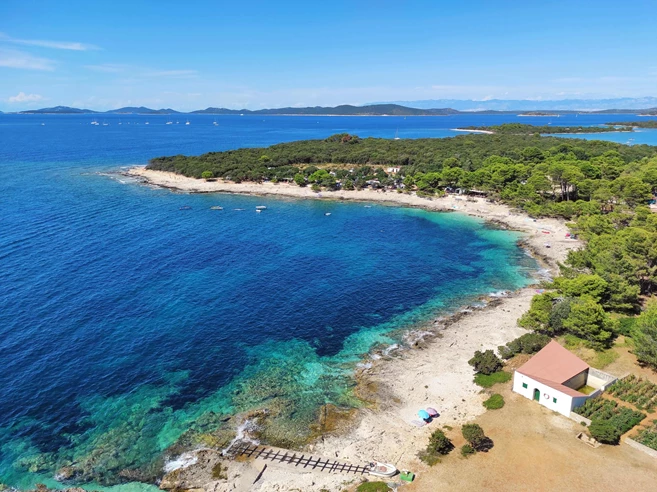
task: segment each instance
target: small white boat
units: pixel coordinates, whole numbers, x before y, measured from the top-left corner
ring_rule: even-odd
[[[255,208],[258,210],[264,210],[268,208],[265,206],[256,206]]]
[[[260,209],[256,209],[257,214],[258,213],[261,213],[263,211]]]
[[[391,464],[378,462],[372,462],[367,466],[368,474],[383,477],[391,477],[393,476],[398,472],[395,466]]]
[[[398,128],[395,134],[394,140],[400,140],[400,138],[398,136]]]
[[[190,125],[190,121],[188,119],[185,124],[186,125]]]
[[[325,216],[330,216],[331,214],[332,213],[329,212],[325,213]]]
[[[145,121],[145,125],[149,125],[149,124],[148,120],[146,123]]]
[[[223,210],[223,207],[219,206],[213,206],[212,205],[211,210]]]

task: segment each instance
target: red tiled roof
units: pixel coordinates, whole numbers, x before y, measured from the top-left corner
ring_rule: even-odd
[[[561,386],[565,382],[589,368],[587,364],[555,341],[552,341],[516,371],[520,373],[538,380],[541,379],[544,384],[548,384],[545,381],[553,383],[548,386],[554,387],[554,384]],[[570,396],[582,396],[577,392],[572,391],[578,394]]]

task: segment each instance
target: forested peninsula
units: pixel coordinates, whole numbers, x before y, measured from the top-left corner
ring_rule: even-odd
[[[616,125],[634,128],[644,128],[653,129],[657,128],[657,120],[645,120],[643,121],[619,122],[611,123],[607,123],[607,125]]]
[[[531,309],[519,322],[522,326],[550,336],[569,335],[598,350],[605,350],[619,333],[634,338],[634,351],[640,362],[657,367],[657,326],[645,317],[657,316],[657,303],[648,304],[648,311],[637,318],[657,287],[657,216],[649,207],[657,190],[657,147],[642,145],[630,146],[595,140],[562,139],[528,134],[503,134],[466,135],[445,139],[393,140],[359,137],[347,134],[334,135],[324,140],[310,140],[280,144],[265,148],[249,148],[190,157],[181,155],[151,159],[147,168],[211,180],[218,178],[235,181],[287,181],[319,191],[362,189],[368,187],[396,193],[412,193],[428,198],[454,193],[484,195],[490,200],[499,201],[535,217],[551,216],[571,220],[571,230],[585,240],[585,249],[570,252],[559,277],[545,286],[546,292],[534,297]]]
[[[484,131],[499,134],[517,135],[530,134],[558,134],[603,133],[624,131],[629,132],[633,131],[631,123],[608,123],[609,126],[572,126],[568,127],[562,126],[519,124],[521,123],[505,123],[505,124],[490,126],[472,126],[464,127],[463,130]]]

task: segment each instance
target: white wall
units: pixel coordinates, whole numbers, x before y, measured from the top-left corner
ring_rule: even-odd
[[[572,397],[562,393],[550,387],[536,381],[516,371],[514,372],[513,391],[520,394],[528,399],[533,400],[534,390],[537,389],[540,391],[540,398],[539,403],[549,409],[566,416],[570,415],[572,407]],[[522,383],[527,383],[527,388],[523,388]],[[553,398],[557,399],[556,403],[553,402]]]

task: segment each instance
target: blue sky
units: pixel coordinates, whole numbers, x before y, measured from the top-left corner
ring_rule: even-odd
[[[187,110],[207,107],[252,108],[317,105],[360,104],[375,101],[454,98],[459,99],[554,99],[657,96],[657,1],[493,1],[341,2],[168,1],[47,1],[1,0],[0,5],[0,111],[59,105],[107,109],[131,104]]]

